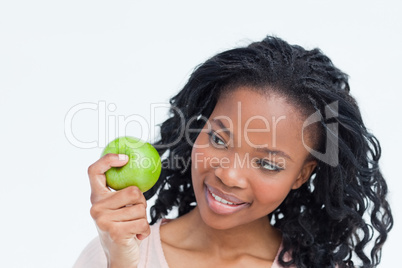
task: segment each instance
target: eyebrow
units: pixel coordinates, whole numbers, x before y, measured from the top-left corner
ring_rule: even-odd
[[[290,160],[293,162],[294,162],[292,158],[289,155],[282,151],[278,150],[272,150],[268,148],[265,147],[261,148],[256,148],[256,151],[266,153],[264,154],[281,156]],[[212,118],[212,122],[217,124],[221,129],[224,132],[228,135],[231,136],[232,133],[231,133],[230,129],[227,128],[220,119],[218,119],[214,118],[213,120]]]
[[[217,124],[221,129],[221,130],[229,136],[233,136],[230,134],[232,134],[229,128],[226,127],[220,119],[218,119],[214,118],[213,120],[212,118],[212,122]]]
[[[260,151],[270,155],[276,155],[281,156],[290,160],[293,162],[293,160],[289,155],[282,151],[276,150],[272,150],[268,148],[264,147],[265,148],[256,148],[257,151]]]

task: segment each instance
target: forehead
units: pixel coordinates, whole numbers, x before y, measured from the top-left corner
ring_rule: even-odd
[[[220,97],[214,110],[210,117],[212,121],[220,121],[230,130],[236,135],[248,138],[254,143],[266,144],[285,147],[292,146],[299,146],[302,142],[302,131],[303,121],[300,112],[284,97],[276,93],[261,93],[246,87],[241,87],[231,92],[226,93]]]
[[[241,116],[246,119],[263,117],[267,119],[278,118],[282,117],[287,119],[290,121],[303,121],[303,117],[296,107],[289,102],[287,98],[273,91],[261,92],[248,87],[240,87],[230,92],[226,92],[219,98],[212,115],[217,114],[223,115],[228,114],[235,116]]]

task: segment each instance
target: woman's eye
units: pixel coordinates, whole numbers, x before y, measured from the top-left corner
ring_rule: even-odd
[[[210,138],[211,142],[215,145],[219,146],[220,147],[226,147],[226,143],[217,135],[215,134],[217,133],[211,132],[207,134],[211,137]]]
[[[282,168],[281,168],[274,164],[268,161],[262,159],[257,161],[260,167],[266,170],[271,171],[279,171],[284,169]]]

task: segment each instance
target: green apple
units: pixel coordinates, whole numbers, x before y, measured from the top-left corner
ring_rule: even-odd
[[[137,186],[142,192],[146,192],[148,190],[157,182],[161,172],[161,162],[159,154],[155,148],[150,144],[148,143],[133,137],[119,137],[108,144],[102,153],[103,156],[109,153],[120,154],[126,154],[129,158],[128,163],[121,167],[113,167],[106,171],[106,182],[109,187],[113,189],[118,190],[131,186]]]

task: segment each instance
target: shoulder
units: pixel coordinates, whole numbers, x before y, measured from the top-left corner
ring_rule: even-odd
[[[140,261],[138,267],[139,268],[153,267],[168,268],[168,266],[162,247],[160,236],[160,226],[167,222],[169,220],[160,220],[151,226],[151,234],[145,239],[141,242],[140,247]]]
[[[90,268],[107,267],[107,260],[101,244],[100,241],[99,237],[97,237],[90,241],[90,242],[84,249],[78,258],[73,267],[74,268]]]

